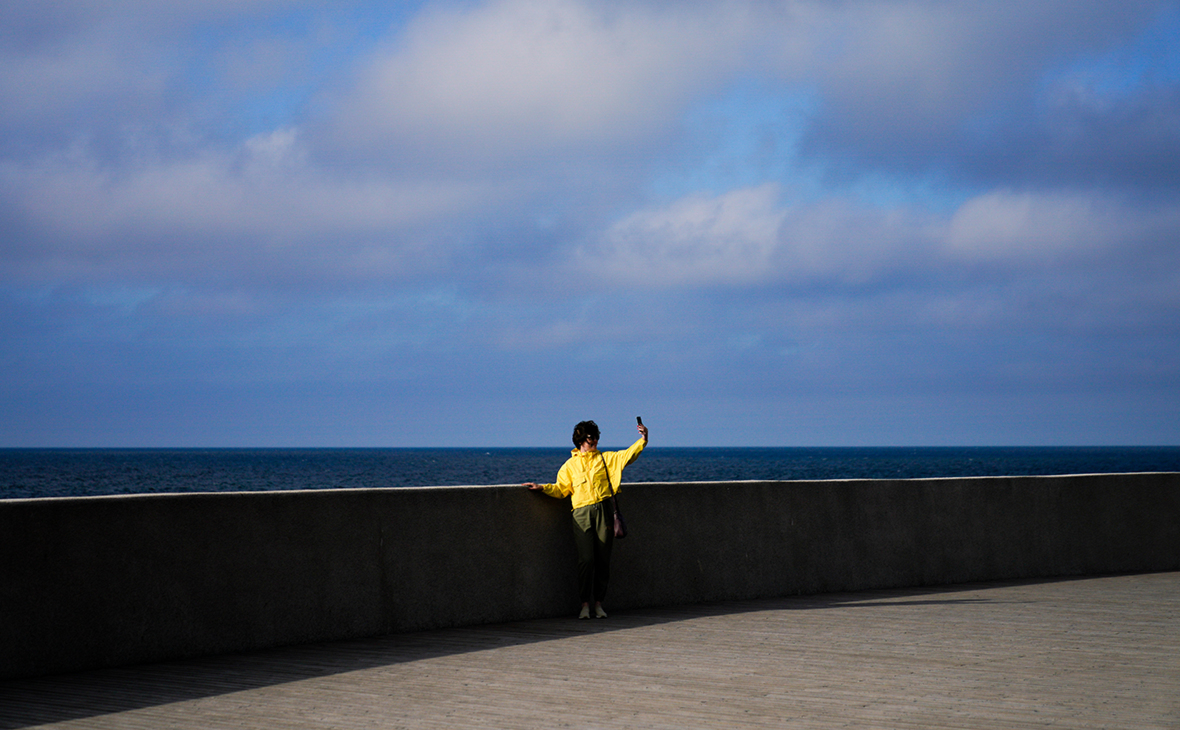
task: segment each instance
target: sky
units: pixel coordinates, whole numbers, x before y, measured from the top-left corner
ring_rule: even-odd
[[[606,447],[629,445],[641,414],[656,446],[1180,445],[1180,2],[1153,0],[710,0],[448,0],[392,3],[363,0],[49,0],[0,3],[0,447],[563,447],[577,420],[596,419]]]

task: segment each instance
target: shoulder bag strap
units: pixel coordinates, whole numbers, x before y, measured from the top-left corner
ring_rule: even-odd
[[[610,489],[611,489],[611,499],[613,511],[617,514],[619,511],[617,500],[617,494],[612,482],[611,481],[611,477],[609,471],[609,467],[606,462],[603,454],[599,451],[604,468]]]

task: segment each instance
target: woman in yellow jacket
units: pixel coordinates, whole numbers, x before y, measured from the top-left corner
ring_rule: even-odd
[[[613,511],[609,501],[619,487],[623,468],[634,461],[647,445],[649,429],[640,423],[636,426],[642,437],[626,450],[600,453],[597,449],[600,432],[593,420],[577,423],[573,433],[574,451],[558,472],[556,484],[524,483],[531,490],[537,490],[556,498],[570,497],[573,510],[573,526],[578,557],[578,577],[582,606],[579,619],[590,618],[590,604],[593,600],[595,617],[606,618],[601,602],[605,597],[609,576],[609,565],[614,536],[613,527]]]

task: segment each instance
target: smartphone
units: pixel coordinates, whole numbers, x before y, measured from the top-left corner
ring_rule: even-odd
[[[640,416],[637,416],[636,418],[637,424],[641,426],[642,425],[642,420]]]

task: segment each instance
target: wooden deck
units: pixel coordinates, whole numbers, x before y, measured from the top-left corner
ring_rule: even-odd
[[[1180,728],[1180,572],[821,596],[613,613],[608,620],[552,619],[414,634],[0,683],[0,728],[260,728],[782,728]]]

